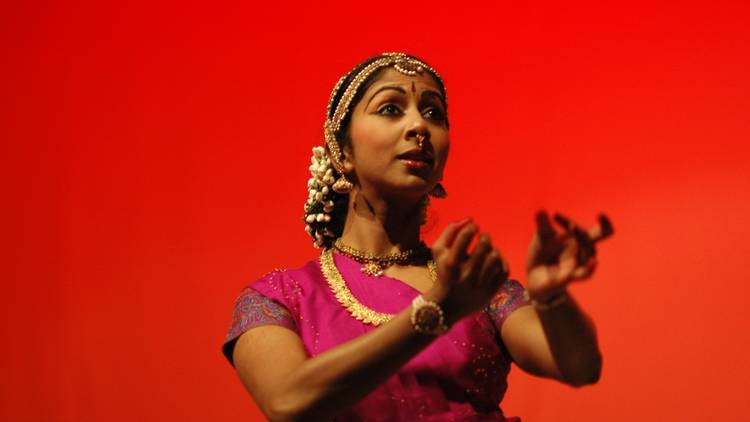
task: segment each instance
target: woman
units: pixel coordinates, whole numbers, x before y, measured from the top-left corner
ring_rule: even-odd
[[[562,229],[554,229],[546,213],[537,214],[538,231],[529,249],[528,291],[509,277],[507,267],[487,234],[480,234],[472,251],[468,247],[478,233],[478,226],[469,219],[449,224],[430,250],[419,240],[428,196],[445,197],[441,181],[449,149],[449,135],[444,84],[436,71],[415,57],[399,53],[385,53],[364,61],[337,82],[329,102],[325,127],[325,147],[314,147],[305,222],[315,245],[324,249],[322,255],[298,270],[275,270],[244,289],[235,304],[234,317],[223,351],[264,414],[271,420],[520,420],[505,417],[500,407],[511,361],[529,373],[578,386],[597,382],[601,361],[593,325],[566,290],[568,283],[589,277],[595,268],[594,243],[612,233],[611,226],[603,215],[599,226],[588,233],[558,214],[555,219]]]

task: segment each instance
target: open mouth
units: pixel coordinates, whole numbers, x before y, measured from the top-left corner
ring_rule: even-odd
[[[415,149],[406,152],[397,156],[396,158],[404,162],[408,166],[412,168],[425,168],[432,167],[434,160],[431,154],[427,153],[420,149]]]

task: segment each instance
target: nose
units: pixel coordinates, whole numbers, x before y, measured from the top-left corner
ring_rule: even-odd
[[[406,134],[406,138],[410,140],[415,140],[419,148],[422,149],[424,142],[429,140],[430,134],[428,127],[422,116],[420,115],[414,119]]]

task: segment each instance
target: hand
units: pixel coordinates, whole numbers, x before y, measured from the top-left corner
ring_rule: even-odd
[[[485,306],[508,276],[507,264],[503,261],[498,250],[493,247],[489,235],[485,234],[480,235],[476,245],[471,254],[467,254],[467,249],[479,228],[468,219],[460,222],[449,224],[434,244],[432,250],[437,269],[438,279],[433,289],[425,295],[427,299],[437,301],[443,309],[450,323],[480,310]]]
[[[597,265],[595,244],[613,234],[613,228],[609,219],[602,213],[598,218],[599,224],[588,232],[561,214],[554,214],[554,220],[562,229],[561,233],[557,232],[551,223],[549,217],[545,211],[539,211],[536,216],[537,224],[537,230],[530,244],[527,263],[528,289],[529,296],[533,299],[545,303],[556,296],[564,292],[567,285],[573,281],[587,279],[592,275]]]

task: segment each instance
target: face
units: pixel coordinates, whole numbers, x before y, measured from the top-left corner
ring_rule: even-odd
[[[433,77],[427,72],[413,76],[404,75],[392,68],[386,68],[369,87],[353,110],[349,130],[351,145],[346,148],[344,164],[348,171],[353,171],[361,189],[387,196],[419,198],[427,193],[441,180],[449,149],[449,134],[446,117],[444,100]]]

